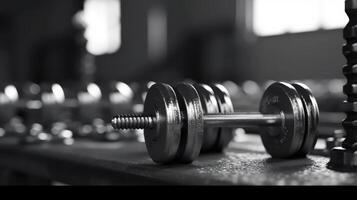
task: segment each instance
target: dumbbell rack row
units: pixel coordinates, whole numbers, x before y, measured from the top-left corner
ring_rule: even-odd
[[[115,133],[111,128],[110,124],[106,123],[111,117],[110,112],[116,110],[132,110],[133,105],[133,90],[126,84],[122,82],[116,82],[115,87],[110,92],[106,91],[108,98],[96,98],[94,93],[92,95],[90,90],[97,91],[98,94],[104,95],[98,85],[90,82],[87,86],[87,90],[79,91],[72,91],[68,92],[68,88],[64,88],[59,84],[52,84],[52,90],[50,85],[45,90],[40,92],[38,84],[30,84],[32,88],[37,88],[35,93],[30,95],[30,89],[22,91],[17,88],[13,85],[7,85],[1,93],[1,98],[0,105],[2,112],[0,116],[0,124],[2,135],[8,136],[21,137],[36,132],[41,132],[42,140],[37,136],[29,138],[29,141],[40,142],[49,142],[48,138],[54,138],[59,135],[52,133],[53,127],[57,128],[64,128],[75,137],[90,137],[95,140],[112,141],[123,139],[137,139],[133,134],[128,135]],[[61,141],[64,138],[59,138],[55,141]],[[78,93],[77,97],[71,93]],[[17,130],[14,126],[22,128]]]
[[[66,115],[66,120],[72,122],[84,120],[74,116],[76,111],[72,108],[78,107],[79,103],[74,97],[76,92],[68,87],[68,84],[52,84],[52,91],[50,90],[51,84],[43,84],[47,87],[41,87],[41,94],[45,94],[45,97],[55,96],[60,97],[61,91],[66,95],[63,103],[46,104],[46,102],[41,102],[41,99],[34,100],[30,98],[26,100],[21,98],[29,97],[22,93],[30,93],[28,92],[21,92],[21,88],[27,88],[22,86],[20,88],[10,84],[4,88],[8,91],[19,90],[20,99],[14,103],[8,104],[0,104],[3,116],[5,110],[12,112],[13,107],[24,108],[28,105],[37,106],[40,104],[45,105],[46,109],[45,114],[41,116],[37,109],[33,108],[33,115],[27,116],[24,120],[28,130],[29,131],[34,123],[38,123],[46,128],[48,124],[54,121],[63,119],[63,115]],[[113,82],[116,89],[109,92],[109,96],[114,97],[119,97],[118,99],[125,100],[125,94],[121,94],[121,90],[128,92],[126,95],[130,94],[136,96],[135,98],[130,100],[130,95],[126,97],[128,102],[123,105],[117,104],[113,106],[113,102],[107,97],[99,101],[95,109],[88,109],[84,107],[82,110],[90,111],[89,115],[81,114],[81,116],[86,118],[84,125],[80,130],[84,130],[93,124],[92,119],[97,118],[97,122],[110,120],[111,114],[104,117],[100,112],[94,110],[98,109],[105,108],[104,113],[116,113],[126,111],[122,109],[133,110],[133,106],[141,107],[141,98],[145,93],[145,91],[153,82],[139,84],[135,83],[128,84],[118,81]],[[317,99],[322,108],[319,134],[323,137],[328,137],[332,136],[334,130],[339,129],[339,121],[344,118],[344,114],[336,112],[338,109],[334,103],[332,108],[327,108],[324,102],[329,102],[328,105],[331,106],[331,102],[341,102],[334,99],[341,99],[341,95],[339,91],[333,90],[342,83],[340,79],[334,80],[322,80],[318,81],[306,80],[302,80],[312,86],[314,94],[317,94]],[[233,104],[236,109],[243,112],[246,110],[252,111],[256,108],[263,89],[269,81],[260,83],[252,81],[246,81],[241,84],[237,84],[231,81],[221,82],[229,91],[231,95]],[[108,96],[108,88],[103,86],[99,86],[93,83],[87,85],[100,90],[103,96]],[[249,133],[255,133],[258,131],[253,127],[245,127]],[[35,84],[29,84],[28,88],[36,88],[40,86]],[[74,135],[81,135],[77,130],[73,129],[72,131]],[[323,100],[328,97],[329,101]],[[10,113],[6,115],[14,115]],[[1,121],[5,120],[1,118]],[[46,90],[42,88],[47,88]]]

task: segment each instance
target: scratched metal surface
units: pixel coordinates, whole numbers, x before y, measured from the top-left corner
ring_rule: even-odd
[[[224,154],[203,155],[196,161],[189,165],[158,165],[152,162],[147,154],[143,143],[103,143],[84,141],[78,141],[73,146],[51,145],[23,146],[19,147],[9,140],[0,140],[0,166],[11,167],[30,173],[43,174],[47,177],[57,178],[66,183],[87,184],[117,184],[111,177],[124,180],[120,183],[124,185],[126,180],[130,180],[132,184],[150,184],[150,180],[154,180],[160,184],[183,184],[214,185],[227,184],[250,185],[357,185],[357,174],[351,173],[343,173],[332,171],[326,168],[328,157],[316,156],[312,155],[305,159],[293,160],[273,160],[265,153],[260,141],[256,136],[240,142],[233,142]],[[82,183],[79,179],[74,180],[77,173],[79,177],[85,178]],[[86,172],[87,167],[94,170]]]

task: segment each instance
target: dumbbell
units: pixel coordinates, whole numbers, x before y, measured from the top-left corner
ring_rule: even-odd
[[[211,85],[180,83],[173,88],[167,84],[157,83],[150,88],[146,97],[144,105],[144,111],[142,115],[117,115],[112,120],[112,126],[116,129],[144,129],[145,142],[149,154],[154,162],[165,164],[173,162],[190,163],[198,157],[203,147],[207,149],[223,150],[233,138],[232,127],[260,126],[260,133],[264,147],[273,158],[289,158],[306,156],[316,143],[316,129],[319,118],[319,110],[316,101],[308,87],[300,83],[291,84],[283,82],[275,82],[266,89],[261,100],[259,113],[234,113],[232,102],[226,89],[220,84]]]

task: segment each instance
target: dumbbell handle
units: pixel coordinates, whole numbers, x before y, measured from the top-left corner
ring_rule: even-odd
[[[204,124],[205,126],[216,127],[242,127],[257,126],[270,125],[268,126],[274,125],[278,126],[282,124],[284,120],[284,116],[281,114],[272,114],[250,113],[228,113],[224,114],[206,114],[203,116]],[[112,126],[116,129],[139,129],[154,128],[156,124],[156,117],[151,116],[137,115],[120,115],[122,116],[117,116],[112,119]]]
[[[279,114],[272,114],[250,113],[228,113],[226,114],[205,114],[203,117],[204,122],[204,126],[217,127],[239,127],[254,126],[275,125],[281,125],[284,119],[284,116]]]

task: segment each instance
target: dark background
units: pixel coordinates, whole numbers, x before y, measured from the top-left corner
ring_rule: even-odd
[[[255,36],[250,29],[251,25],[246,23],[251,16],[250,1],[238,0],[156,0],[152,1],[140,0],[121,0],[121,17],[122,45],[118,52],[111,54],[97,56],[95,60],[96,70],[93,77],[96,82],[102,83],[112,80],[129,81],[169,81],[189,78],[199,81],[214,81],[231,80],[239,82],[249,79],[257,81],[291,79],[329,79],[342,77],[342,66],[345,61],[342,55],[341,48],[343,43],[342,30],[324,30],[312,32],[280,35],[260,38]],[[0,84],[12,82],[20,84],[28,81],[41,82],[57,82],[79,80],[81,76],[78,61],[83,49],[76,41],[76,34],[81,32],[73,27],[72,16],[83,7],[83,0],[12,0],[0,2]],[[151,8],[158,5],[167,10],[167,51],[162,59],[150,60],[147,44],[147,12]]]

